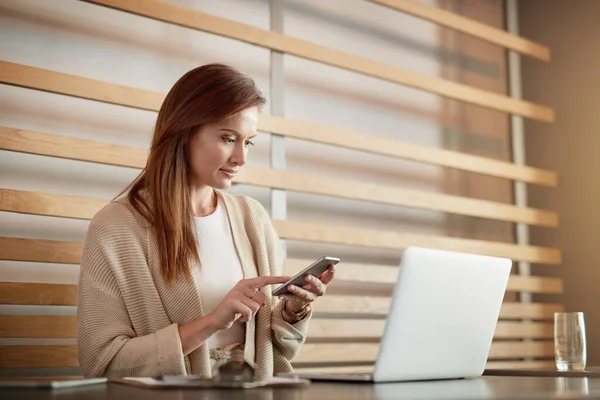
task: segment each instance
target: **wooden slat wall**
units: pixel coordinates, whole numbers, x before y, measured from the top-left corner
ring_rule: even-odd
[[[295,221],[287,221],[274,220],[273,223],[278,233],[282,238],[305,241],[367,247],[371,248],[396,250],[411,246],[417,246],[447,250],[473,253],[492,256],[509,258],[516,260],[548,264],[561,264],[561,254],[559,250],[555,249],[532,246],[517,245],[477,240],[446,237],[440,237],[366,229],[340,227]]]
[[[440,25],[498,45],[503,47],[543,61],[550,61],[550,49],[542,45],[476,21],[414,0],[370,0],[371,2],[427,20]]]
[[[350,199],[399,206],[403,206],[462,215],[552,227],[558,226],[558,215],[550,211],[517,207],[513,205],[449,195],[423,192],[392,187],[323,177],[319,176],[248,166],[234,179],[236,183]],[[134,167],[135,157],[141,158],[146,150],[122,146],[113,146],[110,155],[102,162],[102,156],[91,155],[98,142],[83,140],[36,132],[18,130],[0,126],[0,149],[24,152],[24,153],[57,156],[68,153],[70,159],[108,164],[114,164],[119,156],[121,166]],[[20,212],[20,208],[25,207],[22,202],[30,203],[32,207],[48,210],[42,205],[47,202],[42,198],[43,194],[27,193],[0,189],[0,206],[6,211]],[[88,206],[88,217],[93,216],[98,209],[99,201],[95,201]],[[63,195],[59,203],[73,203],[78,200]],[[74,215],[65,215],[57,209],[55,215],[80,218]],[[87,202],[82,198],[80,207],[82,211]],[[109,146],[99,144],[100,148],[109,150]],[[65,204],[62,209],[69,209]],[[132,158],[126,158],[131,154]]]
[[[77,325],[76,316],[36,315],[0,315],[0,338],[77,338]]]
[[[29,283],[13,282],[0,282],[0,304],[23,305],[42,305],[73,306],[77,304],[77,285],[61,284]]]
[[[16,261],[45,262],[58,263],[77,264],[80,262],[82,247],[82,243],[76,242],[64,242],[47,240],[18,238],[0,237],[0,259]]]
[[[557,176],[555,172],[515,164],[462,153],[401,142],[329,127],[267,115],[262,115],[259,122],[259,129],[268,132],[361,151],[452,168],[547,186],[557,186]],[[93,100],[145,110],[158,111],[164,95],[159,93],[57,72],[9,62],[0,61],[0,82],[11,85]],[[107,143],[100,154],[105,154],[112,149]],[[16,130],[22,135],[35,135],[34,132]],[[75,146],[79,143],[75,140],[71,145]],[[68,153],[60,157],[70,158]],[[114,149],[120,149],[115,144]]]
[[[560,264],[561,256],[558,250],[547,248],[500,243],[477,240],[431,236],[344,227],[338,227],[286,220],[274,220],[273,223],[280,237],[286,239],[358,246],[385,249],[400,250],[409,246],[418,246],[457,251],[471,252],[479,254],[511,258],[515,260],[553,264]],[[88,199],[79,197],[28,192],[2,189],[0,193],[0,210],[52,216],[83,218],[89,219],[107,202],[96,199]]]
[[[428,77],[312,43],[156,0],[133,2],[122,0],[86,0],[93,3],[170,23],[227,37],[465,102],[546,122],[555,120],[551,108],[440,79]],[[290,172],[246,167],[236,182],[251,185],[445,212],[455,214],[549,227],[558,227],[558,215],[552,212],[487,201],[333,179]],[[315,316],[311,324],[309,338],[295,362],[297,368],[326,370],[333,367],[318,367],[319,363],[373,363],[390,303],[390,296],[370,297],[329,293],[315,305]],[[280,135],[382,155],[552,187],[557,185],[557,173],[440,149],[434,149],[279,117],[263,115],[259,129]],[[274,220],[274,226],[283,239],[389,249],[398,249],[412,245],[508,257],[514,260],[559,265],[562,256],[557,249],[445,237],[436,237],[344,227],[335,227],[304,222]],[[523,358],[543,359],[552,357],[552,318],[554,312],[563,310],[562,304],[504,302],[490,355],[489,368],[509,368],[546,365],[544,360],[522,361]],[[163,94],[22,65],[0,61],[0,83],[157,112],[163,98]],[[140,169],[144,165],[148,150],[0,126],[0,149]],[[414,15],[542,60],[549,60],[549,50],[543,46],[444,11],[412,1],[396,0],[371,0],[384,6]],[[88,220],[106,204],[107,200],[0,188],[0,211]],[[79,264],[82,243],[33,239],[0,237],[0,260]],[[76,317],[72,315],[0,315],[0,338],[28,338],[67,339],[76,337]],[[0,305],[76,306],[76,285],[23,282],[0,282]],[[23,346],[0,346],[0,368],[77,367],[76,347],[71,345]],[[339,269],[337,282],[366,282],[383,285],[390,289],[398,274],[394,266],[351,264]],[[509,279],[508,291],[554,294],[563,293],[560,279],[516,276]],[[291,275],[303,268],[309,260],[286,259],[285,272]],[[369,367],[361,366],[335,367],[355,370]],[[341,338],[348,343],[330,343]]]
[[[76,306],[77,285],[61,284],[29,283],[13,282],[0,282],[1,291],[0,296],[0,304],[33,305],[51,305]],[[374,297],[339,295],[329,295],[320,300],[314,309],[320,313],[339,314],[361,314],[384,315],[389,311],[390,297]],[[515,303],[505,302],[500,314],[501,319],[524,319],[549,320],[553,318],[554,312],[560,312],[562,308],[561,304],[542,303]]]
[[[77,365],[76,347],[67,345],[57,345],[55,346],[0,346],[0,351],[4,356],[0,361],[0,368],[6,368],[10,367],[23,368],[73,367]],[[533,362],[497,361],[488,363],[490,368],[537,368],[547,366],[551,363],[541,361]],[[371,370],[371,367],[365,366],[355,367],[303,368],[301,367],[296,370],[327,372],[337,372],[341,371],[350,372],[367,372]],[[337,349],[328,348],[322,349],[328,351],[328,355]],[[312,352],[321,350],[313,347],[308,349]],[[368,358],[368,353],[362,358]]]
[[[109,7],[173,24],[219,35],[325,64],[426,91],[457,100],[546,122],[554,122],[554,111],[548,107],[482,90],[469,86],[437,78],[433,78],[347,53],[283,35],[279,33],[264,30],[248,25],[158,0],[147,0],[143,2],[133,2],[126,0],[84,0],[92,3]]]
[[[529,167],[469,154],[442,149],[422,146],[410,143],[395,141],[371,135],[366,135],[343,129],[327,127],[320,125],[270,116],[262,116],[259,125],[261,130],[299,139],[356,150],[386,156],[398,158],[450,168],[536,184],[553,187],[557,186],[557,174],[552,171]]]
[[[35,368],[58,367],[78,367],[76,346],[70,345],[46,345],[42,346],[22,345],[13,346],[0,346],[0,353],[4,355],[0,360],[0,368]],[[302,364],[318,362],[327,363],[343,362],[370,363],[375,361],[379,345],[374,343],[348,344],[315,344],[305,343],[300,354],[296,360],[297,364]],[[490,357],[497,359],[508,359],[521,357],[524,355],[528,357],[552,356],[554,350],[551,342],[497,342],[492,345]]]
[[[299,365],[323,362],[374,362],[379,344],[364,342],[338,344],[320,343],[321,340],[365,339],[380,340],[389,303],[389,298],[370,298],[351,296],[326,296],[315,306],[316,318],[312,321],[308,340],[295,363]],[[493,343],[490,355],[491,360],[508,359],[526,356],[535,357],[546,357],[552,349],[552,341],[542,341],[553,336],[553,325],[549,322],[537,322],[499,321],[494,338],[506,340]],[[0,315],[0,338],[48,338],[59,339],[76,337],[76,317],[72,315],[57,316],[53,315]],[[76,305],[76,285],[44,284],[0,282],[0,304],[39,305]],[[0,368],[17,368],[68,367],[77,365],[75,346],[29,346],[1,346],[4,360],[0,364]],[[563,310],[560,305],[506,303],[501,313],[501,318],[511,317],[550,320],[553,312]],[[339,317],[346,313],[356,314],[357,312],[374,315],[380,315],[380,319],[357,319],[353,317]],[[26,356],[38,348],[39,356],[32,359]],[[515,341],[522,338],[536,339],[535,343]],[[288,265],[301,262],[299,260],[291,260],[286,265],[286,274]],[[326,313],[334,313],[339,316],[331,320]],[[352,351],[344,351],[350,347]]]
[[[79,264],[81,255],[82,243],[33,239],[0,237],[0,259],[17,261],[46,262],[70,264]],[[395,280],[396,273],[395,269],[389,266],[385,266],[345,263],[344,268],[339,273],[339,280],[358,282],[385,283],[392,284]],[[547,278],[531,276],[528,277],[513,275],[509,278],[508,291],[521,291],[535,293],[558,294],[562,293],[563,288],[561,279],[555,278]],[[307,260],[300,260],[286,259],[286,270],[292,275],[298,272],[311,262]],[[369,270],[369,274],[364,274],[365,270]]]
[[[31,345],[10,345],[6,346],[0,346],[0,354],[3,354],[0,358],[0,368],[47,368],[74,367],[78,366],[76,346],[70,345],[41,345],[37,346]]]
[[[34,315],[0,315],[0,338],[76,338],[76,316]],[[310,324],[309,341],[317,341],[321,339],[341,339],[362,338],[381,339],[385,323],[383,319],[338,318],[332,319],[317,318]],[[553,339],[553,324],[546,322],[519,322],[499,321],[494,338],[503,339]]]
[[[370,283],[392,284],[396,283],[397,273],[395,266],[353,263],[344,262],[344,269],[340,268],[336,274],[336,280]],[[510,291],[519,291],[535,293],[558,294],[563,293],[563,285],[561,279],[544,277],[511,275],[507,289]],[[312,262],[312,260],[306,259],[285,259],[285,265],[286,273],[293,275],[299,272]],[[363,273],[366,269],[370,272],[367,274]]]
[[[380,344],[372,343],[362,343],[358,344],[344,343],[315,344],[305,343],[296,362],[300,364],[318,362],[361,362],[366,363],[375,361]],[[523,357],[548,357],[554,355],[554,350],[552,342],[496,342],[492,344],[490,355],[490,359],[507,359]]]
[[[62,263],[67,264],[79,264],[82,244],[77,242],[70,242],[0,237],[0,249],[1,259],[7,260]],[[393,267],[350,263],[344,263],[344,268],[338,271],[338,280],[347,281],[392,284],[395,280],[397,271]],[[563,289],[562,281],[558,278],[548,278],[532,276],[524,276],[512,275],[509,280],[508,291],[521,291],[535,293],[558,294],[562,293]],[[302,260],[286,259],[285,268],[288,274],[295,274],[309,264],[311,260]],[[369,274],[364,274],[365,270],[369,270]]]
[[[16,282],[0,282],[0,286],[3,292],[0,296],[0,304],[35,305],[76,305],[76,286],[63,284],[24,283]],[[315,311],[324,314],[357,314],[385,316],[389,312],[390,297],[373,297],[342,295],[328,295],[320,300],[315,306]],[[549,320],[553,318],[554,312],[560,312],[563,308],[560,304],[542,303],[515,303],[505,302],[500,313],[500,319],[518,319]]]

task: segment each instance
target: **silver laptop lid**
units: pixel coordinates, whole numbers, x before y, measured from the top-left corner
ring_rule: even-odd
[[[480,376],[484,371],[512,265],[512,261],[508,259],[413,247],[409,247],[403,253],[389,313],[373,375],[375,381],[389,381],[456,378]]]

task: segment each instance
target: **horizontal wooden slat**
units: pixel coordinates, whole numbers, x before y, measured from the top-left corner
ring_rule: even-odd
[[[67,284],[24,283],[16,282],[0,282],[0,304],[29,305],[44,305],[75,306],[77,303],[77,285]]]
[[[335,339],[344,338],[348,339],[357,338],[365,338],[378,339],[382,336],[385,323],[385,319],[326,319],[314,318],[310,321],[308,337],[308,340],[315,339]]]
[[[0,338],[75,338],[77,334],[76,316],[72,315],[0,315]],[[386,323],[384,319],[342,319],[336,318],[332,319],[315,317],[310,323],[308,336],[309,340],[332,339],[357,339],[361,338],[380,339]],[[498,321],[494,337],[498,339],[553,339],[553,323],[514,322]]]
[[[5,211],[39,215],[54,216],[84,219],[89,219],[105,205],[109,202],[107,200],[83,197],[34,192],[5,189],[0,189],[0,210]]]
[[[309,328],[309,340],[323,339],[350,338],[365,338],[378,339],[382,336],[385,325],[385,319],[324,319],[316,318],[311,321]],[[494,337],[498,339],[553,339],[553,323],[520,322],[498,321]]]
[[[398,270],[396,266],[366,264],[350,263],[344,261],[337,270],[336,275],[336,280],[341,281],[349,281],[392,285],[396,282]],[[563,280],[558,278],[510,275],[506,291],[510,291],[553,294],[559,294],[563,292]],[[284,260],[284,270],[286,275],[294,275],[300,272],[314,261],[309,259],[292,259],[288,258]]]
[[[76,316],[42,315],[0,315],[0,338],[76,338]],[[381,338],[385,324],[385,319],[328,319],[314,318],[311,322],[308,336],[309,340],[328,339],[339,339],[366,338],[377,339]],[[495,333],[495,338],[504,339],[553,339],[553,325],[548,323],[511,322],[499,321]]]
[[[557,174],[554,172],[452,151],[407,143],[325,126],[302,122],[269,115],[262,115],[259,122],[259,129],[264,131],[315,142],[343,147],[366,152],[458,169],[548,186],[557,186]],[[0,81],[9,84],[120,105],[158,111],[163,98],[163,94],[91,79],[23,65],[0,61]],[[0,131],[0,143],[6,142],[5,146],[12,146],[13,150],[32,152],[66,158],[82,159],[94,162],[143,168],[145,163],[146,150],[128,148],[104,143],[72,138],[68,141],[60,139],[60,136],[3,127],[4,131]],[[35,141],[39,146],[23,146],[31,141]],[[84,143],[91,148],[80,152]],[[25,147],[27,150],[19,150],[14,147]]]
[[[113,104],[126,106],[139,109],[154,111],[158,111],[164,99],[164,94],[106,82],[76,76],[5,61],[0,61],[0,82],[17,86],[55,93]]]
[[[304,343],[299,354],[293,361],[297,363],[314,363],[319,362],[323,363],[330,362],[375,362],[380,345],[377,343],[357,343],[323,344],[316,344]]]
[[[320,344],[305,343],[302,347],[299,355],[295,360],[296,363],[333,362],[375,362],[379,347],[379,343],[364,343],[356,344],[352,343]],[[489,356],[489,359],[532,358],[540,358],[549,357],[554,355],[553,341],[539,341],[525,342],[513,341],[511,342],[496,342],[492,343]]]
[[[555,368],[555,362],[553,361],[542,360],[532,361],[514,361],[491,361],[486,364],[486,369],[523,369],[546,368],[551,367]]]
[[[550,51],[548,47],[542,45],[513,34],[507,32],[448,11],[413,0],[369,0],[375,3],[427,20],[440,25],[469,35],[543,61],[550,61]]]
[[[240,183],[352,199],[364,200],[379,203],[420,208],[451,213],[545,226],[558,226],[558,216],[555,212],[517,207],[512,205],[440,194],[430,193],[328,178],[285,171],[279,171],[257,167],[248,167],[235,181]],[[0,189],[0,210],[75,218],[90,218],[109,201],[82,197],[70,196],[4,189]]]
[[[386,249],[396,249],[400,250],[411,245],[510,258],[523,261],[553,264],[559,264],[561,260],[561,253],[558,249],[458,238],[429,236],[368,229],[348,228],[292,221],[273,220],[277,233],[283,238],[304,241],[310,241]],[[67,216],[79,218],[91,218],[104,203],[99,200],[94,200],[87,204],[83,198],[7,190],[7,208],[0,208],[9,211],[29,212],[35,214]],[[74,209],[70,209],[67,202],[73,202]],[[4,199],[0,204],[4,206]]]
[[[522,319],[549,320],[553,320],[555,312],[564,312],[564,307],[562,304],[554,303],[515,303],[505,302],[501,309],[500,318],[505,319]]]
[[[329,178],[313,175],[248,166],[235,178],[235,182],[265,187],[385,204],[410,207],[505,221],[552,227],[558,226],[558,214],[554,212],[516,206],[508,204],[435,193],[430,193],[393,187]],[[4,194],[0,193],[0,210],[78,218],[91,218],[107,201],[82,197],[64,196],[0,189]],[[46,134],[27,131],[21,131],[0,127],[0,147],[30,153],[41,154],[37,151],[42,149],[42,154],[52,152],[43,150],[44,145],[34,139]],[[93,156],[94,147],[86,150],[76,145],[81,152],[72,153],[67,150],[76,139],[64,137],[67,146],[60,145],[55,135],[49,135],[54,143],[45,142],[51,147],[55,147],[58,153],[69,154],[69,158],[87,161],[88,158],[101,159],[100,155]],[[25,143],[21,142],[16,146],[14,138],[21,138],[21,134],[33,136]],[[131,148],[130,154],[145,154],[144,150]],[[112,163],[116,155],[113,151],[108,157]],[[2,142],[4,137],[9,137],[5,146]],[[97,142],[90,142],[90,146],[97,146]],[[35,208],[42,203],[40,212]],[[140,159],[138,165],[143,165],[144,161]],[[124,145],[120,149],[127,149]]]
[[[0,259],[5,260],[75,264],[79,264],[82,250],[82,243],[78,242],[53,241],[47,240],[0,237]],[[350,263],[344,262],[342,268],[338,268],[337,275],[338,279],[358,282],[381,283],[394,284],[398,271],[393,267]],[[512,291],[525,291],[535,293],[557,294],[562,293],[563,287],[562,280],[558,278],[548,278],[531,276],[523,277],[516,275],[510,275],[507,290]],[[314,260],[286,259],[285,264],[286,273],[292,275],[297,274]]]
[[[387,315],[389,311],[390,301],[390,297],[347,296],[349,295],[326,295],[318,300],[314,306],[315,312],[338,314],[364,314]],[[519,303],[505,302],[502,307],[500,313],[500,319],[519,319],[552,320],[555,312],[560,312],[565,309],[561,304],[551,303]]]
[[[3,354],[0,358],[0,368],[45,368],[78,367],[77,348],[73,345],[16,345],[14,346],[0,346],[0,354]]]
[[[0,315],[0,338],[77,338],[77,323],[76,316],[72,315]]]
[[[118,145],[86,139],[81,139],[58,135],[18,129],[4,126],[0,126],[0,149],[54,157],[127,167],[142,168],[146,165],[147,150],[139,148]]]
[[[401,250],[409,246],[415,246],[509,258],[515,260],[547,264],[561,264],[561,252],[557,249],[542,247],[520,245],[469,239],[435,236],[366,229],[316,224],[297,221],[281,220],[274,220],[273,223],[278,234],[283,239],[366,247],[371,248]]]
[[[558,214],[554,212],[522,207],[518,207],[514,205],[450,195],[411,190],[397,187],[386,186],[298,173],[294,172],[252,167],[244,167],[236,181],[243,183],[259,186],[356,200],[360,200],[391,205],[417,208],[469,216],[551,227],[558,227]]]
[[[490,359],[500,359],[523,358],[546,358],[554,356],[554,345],[553,341],[541,341],[519,342],[497,341],[492,344],[489,356]]]
[[[0,304],[39,305],[76,305],[77,297],[77,286],[65,284],[20,283],[6,282],[0,282]],[[334,314],[354,314],[385,315],[389,312],[390,297],[380,297],[333,295],[328,294],[317,301],[314,306],[316,312]],[[554,313],[563,311],[564,307],[560,304],[548,303],[517,303],[505,302],[500,313],[500,319],[517,319],[552,320]]]
[[[28,345],[0,346],[0,368],[40,368],[63,367],[78,367],[76,345],[46,345],[42,346]],[[358,344],[351,346],[344,344],[304,344],[300,354],[293,362],[298,363],[328,362],[340,362],[361,360],[367,362],[374,362],[379,344]],[[498,343],[493,343],[491,351],[490,359],[515,357],[520,358],[531,356],[536,357],[548,357],[552,355],[552,344],[547,342],[537,343],[529,343],[511,342],[510,344]],[[550,362],[495,361],[487,363],[487,368],[530,368],[544,366]],[[368,366],[363,366],[361,371],[369,372]]]
[[[556,294],[562,294],[564,289],[563,284],[563,280],[559,278],[528,276],[511,275],[508,283],[507,290],[512,291],[518,291],[535,293]]]
[[[554,335],[554,327],[553,323],[547,322],[521,322],[499,321],[497,324],[494,337],[498,339],[553,339]]]
[[[417,73],[341,51],[328,48],[306,41],[294,38],[272,31],[265,30],[241,23],[204,13],[188,8],[156,0],[147,0],[143,2],[133,2],[125,0],[85,0],[91,3],[102,5],[161,21],[227,37],[310,60],[426,91],[450,98],[546,122],[554,122],[554,111],[546,106],[511,98],[507,96],[475,88],[467,85],[428,76]]]
[[[70,264],[80,264],[82,249],[82,243],[78,242],[70,242],[33,239],[18,238],[0,237],[0,260],[59,263]]]
[[[352,263],[342,260],[339,266],[336,270],[336,280],[343,280],[347,281],[371,283],[390,284],[394,284],[397,279],[398,271],[397,266],[389,266],[369,264]],[[284,261],[284,273],[287,275],[294,275],[302,271],[314,261],[313,259],[304,259],[286,258]]]
[[[552,171],[517,165],[513,163],[442,149],[429,147],[356,132],[349,130],[335,128],[304,122],[296,121],[268,115],[262,115],[259,122],[260,130],[300,139],[376,154],[462,170],[553,187],[557,186],[557,174]]]
[[[553,227],[558,225],[558,215],[554,212],[526,208],[500,203],[440,194],[431,193],[329,178],[286,171],[279,171],[257,167],[248,167],[235,181],[240,183],[287,190],[395,205],[426,209],[464,215]],[[108,200],[4,189],[0,189],[0,210],[75,218],[91,218]]]
[[[76,329],[76,315],[0,315],[0,338],[75,338],[77,334]],[[377,338],[381,337],[385,321],[381,320],[326,319],[315,318],[311,322],[309,332],[309,338],[349,338],[364,337]]]

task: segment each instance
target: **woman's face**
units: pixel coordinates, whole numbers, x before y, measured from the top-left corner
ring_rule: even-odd
[[[205,126],[193,135],[188,142],[188,156],[190,167],[191,184],[195,188],[208,186],[218,189],[228,189],[234,176],[246,162],[249,147],[253,145],[252,139],[256,136],[259,112],[257,107],[251,107],[240,112],[219,123]]]

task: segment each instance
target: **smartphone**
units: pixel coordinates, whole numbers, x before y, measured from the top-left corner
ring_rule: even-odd
[[[273,290],[272,295],[277,296],[284,294],[288,294],[292,293],[286,288],[291,284],[301,287],[307,283],[305,279],[306,275],[309,274],[318,277],[328,269],[331,264],[335,265],[341,262],[339,258],[325,256],[320,258],[286,282]]]

